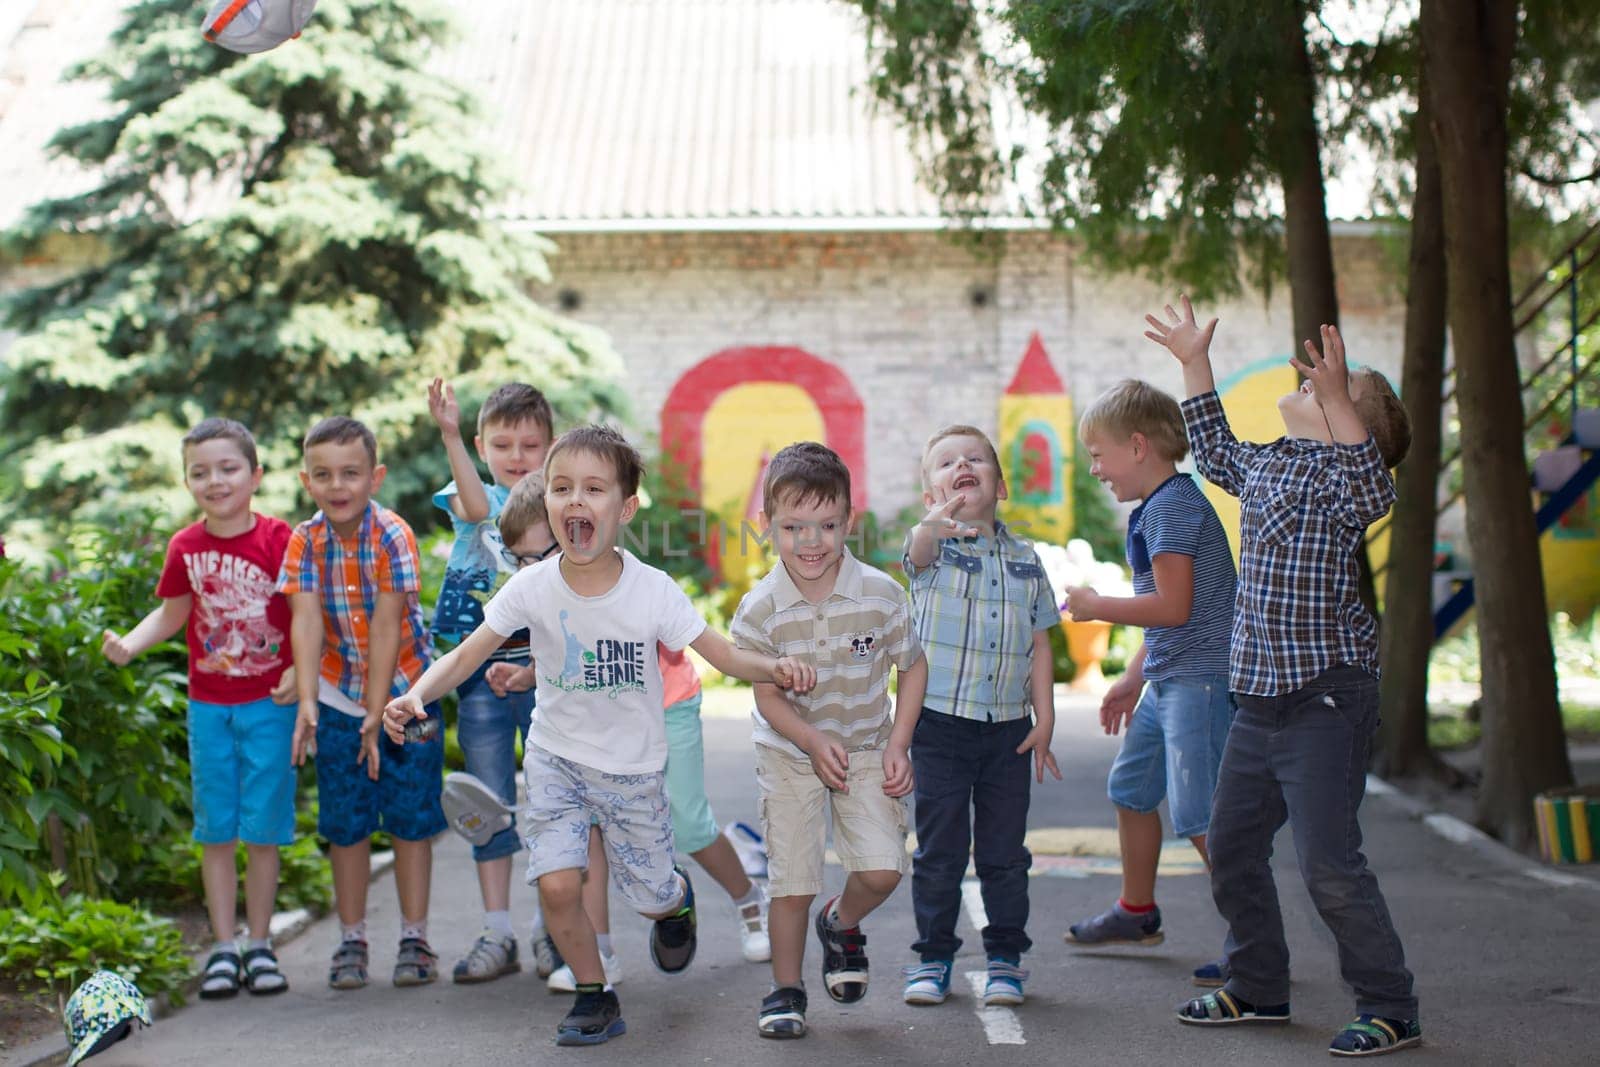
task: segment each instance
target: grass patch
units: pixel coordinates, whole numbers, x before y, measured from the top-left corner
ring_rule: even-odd
[[[1429,743],[1435,749],[1446,750],[1470,747],[1480,741],[1481,725],[1466,718],[1466,707],[1436,706],[1430,709],[1428,728]],[[1562,707],[1562,719],[1568,740],[1577,742],[1600,741],[1600,705],[1570,704]]]

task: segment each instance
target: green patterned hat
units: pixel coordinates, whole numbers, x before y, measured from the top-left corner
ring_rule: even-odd
[[[147,1026],[152,1024],[151,1013],[143,995],[134,985],[114,972],[100,970],[89,977],[71,996],[64,1011],[64,1021],[68,1044],[72,1048],[66,1067],[73,1067],[82,1060],[104,1050],[130,1034],[136,1021]]]

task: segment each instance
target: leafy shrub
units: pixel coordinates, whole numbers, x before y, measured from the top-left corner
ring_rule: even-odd
[[[36,655],[36,645],[15,632],[0,632],[0,756],[0,848],[0,900],[30,901],[42,885],[33,864],[38,844],[37,829],[56,805],[51,790],[63,759],[75,754],[62,740],[59,724],[61,702],[58,685],[30,666]],[[0,562],[0,590],[4,587],[16,565]]]
[[[313,821],[309,836],[302,830],[294,843],[280,849],[279,885],[274,910],[278,911],[305,908],[317,914],[325,913],[332,899],[331,867],[318,847]],[[186,837],[168,843],[159,882],[136,887],[141,893],[158,894],[165,905],[202,903],[204,899],[202,868],[204,846]],[[238,890],[241,907],[244,899],[243,877],[247,868],[248,849],[241,843],[236,846],[235,866],[240,876]]]
[[[182,985],[191,973],[191,963],[176,925],[138,906],[117,903],[74,893],[62,900],[51,893],[30,909],[0,910],[0,927],[8,931],[0,955],[0,969],[12,975],[22,985],[43,986],[63,996],[99,969],[113,970],[138,986],[147,997],[166,994],[175,1003],[182,1003]],[[52,880],[58,887],[62,881],[57,875]]]

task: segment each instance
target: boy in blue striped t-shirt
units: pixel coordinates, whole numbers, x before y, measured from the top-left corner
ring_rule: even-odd
[[[1195,481],[1175,468],[1189,451],[1182,413],[1175,398],[1143,382],[1129,378],[1102,395],[1082,417],[1078,433],[1092,460],[1091,472],[1122,502],[1141,500],[1129,519],[1126,547],[1135,596],[1105,597],[1086,586],[1068,591],[1068,609],[1076,621],[1101,620],[1144,628],[1144,641],[1125,673],[1105,695],[1100,714],[1105,733],[1115,735],[1126,725],[1124,744],[1109,773],[1108,794],[1116,810],[1122,857],[1122,896],[1107,911],[1070,927],[1065,940],[1078,945],[1157,945],[1164,939],[1154,891],[1163,832],[1158,807],[1167,798],[1175,836],[1187,837],[1207,863],[1206,837],[1214,788],[1234,710],[1227,677],[1237,576],[1225,532],[1213,508]]]

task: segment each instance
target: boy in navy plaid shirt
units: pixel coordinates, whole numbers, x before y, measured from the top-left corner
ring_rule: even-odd
[[[1421,1043],[1413,981],[1382,895],[1362,853],[1358,816],[1370,743],[1378,722],[1376,622],[1359,599],[1357,561],[1367,526],[1387,513],[1397,494],[1388,470],[1402,459],[1411,442],[1407,415],[1384,378],[1370,368],[1350,373],[1337,327],[1321,327],[1321,351],[1308,339],[1305,362],[1290,360],[1305,382],[1277,403],[1288,434],[1269,444],[1240,443],[1231,432],[1213,381],[1208,349],[1218,321],[1199,327],[1186,297],[1180,314],[1168,304],[1165,319],[1149,314],[1146,336],[1167,348],[1182,363],[1187,396],[1182,413],[1201,474],[1241,500],[1240,567],[1229,676],[1238,706],[1219,774],[1210,826],[1213,895],[1229,926],[1226,986],[1181,1007],[1179,1021],[1199,1025],[1289,1021],[1289,957],[1269,861],[1273,837],[1286,821],[1292,826],[1303,879],[1319,913],[1336,938],[1343,979],[1355,990],[1358,1016],[1334,1037],[1329,1051],[1338,1055],[1374,1055]]]

